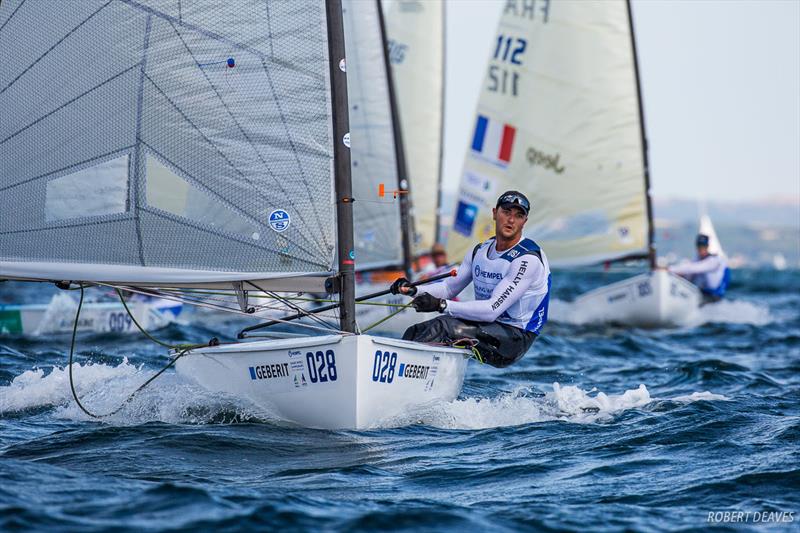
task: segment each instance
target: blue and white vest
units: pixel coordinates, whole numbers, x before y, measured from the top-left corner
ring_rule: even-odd
[[[724,257],[711,254],[705,260],[712,258],[717,258],[719,262],[718,267],[713,271],[692,276],[691,280],[703,293],[720,298],[724,296],[730,281],[730,270]]]
[[[520,299],[510,306],[496,321],[538,334],[547,321],[551,280],[549,264],[543,251],[533,240],[524,238],[515,246],[500,254],[492,260],[488,255],[490,250],[494,250],[495,238],[493,237],[476,246],[472,256],[472,277],[476,300],[485,300],[490,299],[495,288],[506,275],[512,261],[523,255],[529,255],[532,261],[540,261],[544,268],[544,276],[533,282]]]

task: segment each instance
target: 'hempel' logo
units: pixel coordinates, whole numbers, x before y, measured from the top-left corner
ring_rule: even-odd
[[[491,272],[487,271],[482,271],[479,265],[475,265],[474,274],[475,278],[493,279],[497,279],[499,280],[503,279],[503,275],[500,273]]]

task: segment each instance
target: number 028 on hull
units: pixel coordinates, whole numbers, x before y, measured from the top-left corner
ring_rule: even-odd
[[[206,389],[245,398],[278,418],[307,427],[327,429],[364,429],[392,423],[408,423],[408,417],[430,405],[454,400],[461,390],[469,354],[466,350],[425,345],[412,342],[366,335],[331,335],[318,337],[249,342],[193,350],[176,362],[177,372],[197,382]]]

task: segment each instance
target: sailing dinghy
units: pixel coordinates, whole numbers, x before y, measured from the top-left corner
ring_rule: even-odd
[[[247,315],[255,308],[247,294],[331,293],[337,324],[322,319],[316,324],[326,335],[208,346],[179,353],[176,370],[211,390],[242,397],[293,423],[320,428],[367,428],[386,420],[412,421],[416,409],[456,398],[462,386],[469,351],[360,335],[355,320],[354,270],[358,259],[354,243],[353,206],[361,199],[372,199],[371,191],[352,190],[343,11],[338,0],[275,1],[217,0],[165,3],[142,0],[84,0],[59,9],[48,3],[7,0],[0,4],[0,110],[0,278],[78,285],[95,284],[160,294]],[[235,295],[238,306],[215,304],[216,293]],[[375,9],[370,2],[352,2],[351,8]],[[253,327],[238,336],[252,336]]]
[[[135,320],[148,330],[155,330],[165,327],[176,320],[182,309],[181,302],[157,298],[159,299],[140,299],[127,302],[128,310],[119,302],[111,301],[99,301],[84,304],[80,319],[77,326],[77,331],[83,333],[102,333],[127,334],[140,333],[132,321]],[[35,336],[70,333],[73,331],[75,313],[78,303],[68,295],[61,293],[54,295],[48,304],[30,304],[0,305],[0,335],[24,335]]]
[[[633,29],[629,1],[615,0],[571,2],[555,0],[531,7],[522,2],[506,2],[492,50],[476,116],[470,147],[466,156],[448,248],[453,257],[462,257],[475,243],[493,235],[492,209],[498,193],[513,188],[530,194],[533,205],[525,233],[545,249],[554,269],[640,259],[650,261],[650,272],[591,292],[574,301],[582,314],[588,313],[627,325],[655,327],[675,325],[696,310],[700,302],[699,291],[680,277],[656,268],[646,142]]]

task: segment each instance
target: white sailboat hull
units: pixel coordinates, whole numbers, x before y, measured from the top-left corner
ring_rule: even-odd
[[[34,336],[69,333],[73,331],[77,303],[70,299],[54,299],[48,304],[29,304],[0,306],[0,334],[18,334]],[[118,302],[89,302],[82,305],[77,331],[81,333],[108,333],[121,334],[140,333],[138,329],[122,304]],[[128,307],[133,316],[143,328],[149,331],[162,328],[173,322],[181,310],[182,304],[165,300],[159,300],[155,302],[129,302]]]
[[[385,424],[392,425],[392,420],[405,421],[416,412],[436,403],[452,401],[457,397],[462,387],[469,354],[466,350],[434,346],[367,335],[330,335],[326,336],[250,342],[197,349],[192,351],[177,361],[176,368],[179,374],[190,378],[209,390],[247,399],[281,419],[306,427],[329,429],[363,429]]]
[[[655,328],[680,326],[689,323],[696,313],[702,301],[702,294],[693,284],[678,276],[663,270],[656,270],[649,273],[637,276],[593,290],[577,298],[572,307],[580,316],[581,321],[590,322],[609,322],[630,326]]]

